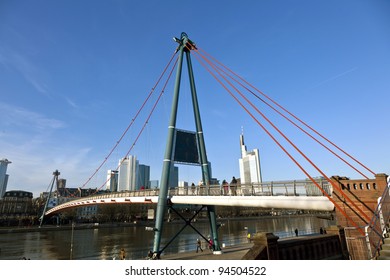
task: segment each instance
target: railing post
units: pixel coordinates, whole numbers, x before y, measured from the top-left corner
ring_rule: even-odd
[[[366,247],[367,257],[366,255],[367,260],[373,259],[371,258],[373,257],[371,247],[369,234],[368,232],[369,226],[365,226],[364,228],[365,234],[365,241],[367,248]]]
[[[296,180],[294,180],[293,183],[294,192],[294,196],[297,196],[296,187]]]

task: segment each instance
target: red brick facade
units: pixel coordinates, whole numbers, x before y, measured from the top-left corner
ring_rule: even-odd
[[[373,216],[378,204],[378,198],[381,197],[387,185],[387,174],[377,174],[374,179],[357,179],[359,180],[345,178],[337,176],[330,177],[331,179],[340,190],[334,188],[332,196],[338,206],[336,209],[336,213],[337,225],[344,227],[365,226],[369,224],[371,219]],[[346,213],[349,218],[346,218],[345,216],[339,208],[340,208]]]

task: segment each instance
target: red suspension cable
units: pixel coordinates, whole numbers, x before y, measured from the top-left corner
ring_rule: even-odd
[[[173,71],[175,68],[177,63],[178,57],[177,57],[173,66],[166,80],[162,89],[149,114],[145,121],[136,138],[127,152],[123,158],[129,157],[128,156],[138,141],[143,132],[159,102],[165,91],[165,89],[172,75]],[[108,177],[107,180],[96,190],[98,191],[104,187],[110,179]],[[116,168],[115,171],[118,171],[123,162],[123,159]]]
[[[339,147],[334,143],[327,138],[316,130],[306,123],[290,112],[271,98],[255,87],[240,76],[235,73],[227,67],[214,58],[206,52],[198,47],[196,48],[200,50],[205,54],[205,55],[209,57],[231,73],[237,77],[256,91],[262,95],[269,100],[288,114],[301,123],[330,144],[350,158],[372,174],[375,175],[376,173],[374,172],[355,158],[344,150]],[[367,178],[367,177],[363,175],[363,176]]]
[[[345,213],[343,209],[338,206],[335,202],[318,184],[308,173],[292,156],[279,142],[256,118],[228,88],[216,77],[214,73],[211,72],[209,68],[204,65],[204,63],[197,58],[200,62],[213,77],[220,83],[239,104],[255,121],[274,141],[290,158],[310,179],[331,202],[339,209],[341,213],[355,225],[358,225]],[[212,63],[210,63],[207,59],[203,57],[213,69],[233,87],[246,101],[252,105],[258,113],[278,131],[296,150],[322,174],[323,174],[326,179],[336,188],[338,188],[322,171],[318,169],[319,168],[299,150],[280,130],[263,114],[244,96],[222,75],[215,68]],[[202,56],[198,51],[197,53]],[[361,233],[364,234],[364,232]]]
[[[254,96],[280,115],[285,119],[292,124],[311,138],[316,142],[342,161],[357,172],[358,173],[364,177],[364,178],[369,179],[368,177],[351,164],[348,162],[343,158],[317,139],[311,134],[296,123],[287,116],[278,110],[273,106],[258,95],[238,80],[218,66],[214,64],[216,68],[241,86],[248,91]],[[236,75],[234,75],[238,77],[240,76]],[[233,73],[232,71],[229,72]],[[243,80],[242,77],[241,80]]]
[[[176,51],[171,57],[158,79],[140,108],[139,109],[136,114],[132,119],[130,123],[124,131],[119,139],[115,144],[108,154],[104,159],[102,162],[94,172],[81,187],[80,189],[84,188],[91,180],[105,163],[112,154],[122,140],[137,118],[154,92],[155,89],[160,82],[162,78],[166,72],[173,59],[176,54]]]

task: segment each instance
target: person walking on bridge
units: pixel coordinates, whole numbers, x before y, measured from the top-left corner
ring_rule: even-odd
[[[201,242],[198,238],[197,240],[197,247],[196,252],[197,254],[200,249],[201,251],[202,253],[203,251],[203,250],[201,246]]]
[[[223,188],[223,195],[227,195],[229,190],[229,185],[227,181],[225,180],[224,179],[222,184]]]
[[[230,184],[230,187],[231,195],[236,196],[237,194],[237,181],[235,177],[233,175],[232,180]]]

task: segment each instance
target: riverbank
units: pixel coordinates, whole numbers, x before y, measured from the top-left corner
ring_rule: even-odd
[[[161,259],[166,260],[241,260],[244,255],[253,247],[254,243],[242,243],[222,248],[221,254],[215,254],[211,251],[205,248],[201,251],[196,252],[196,250],[188,251],[175,254],[169,254],[161,256]]]

